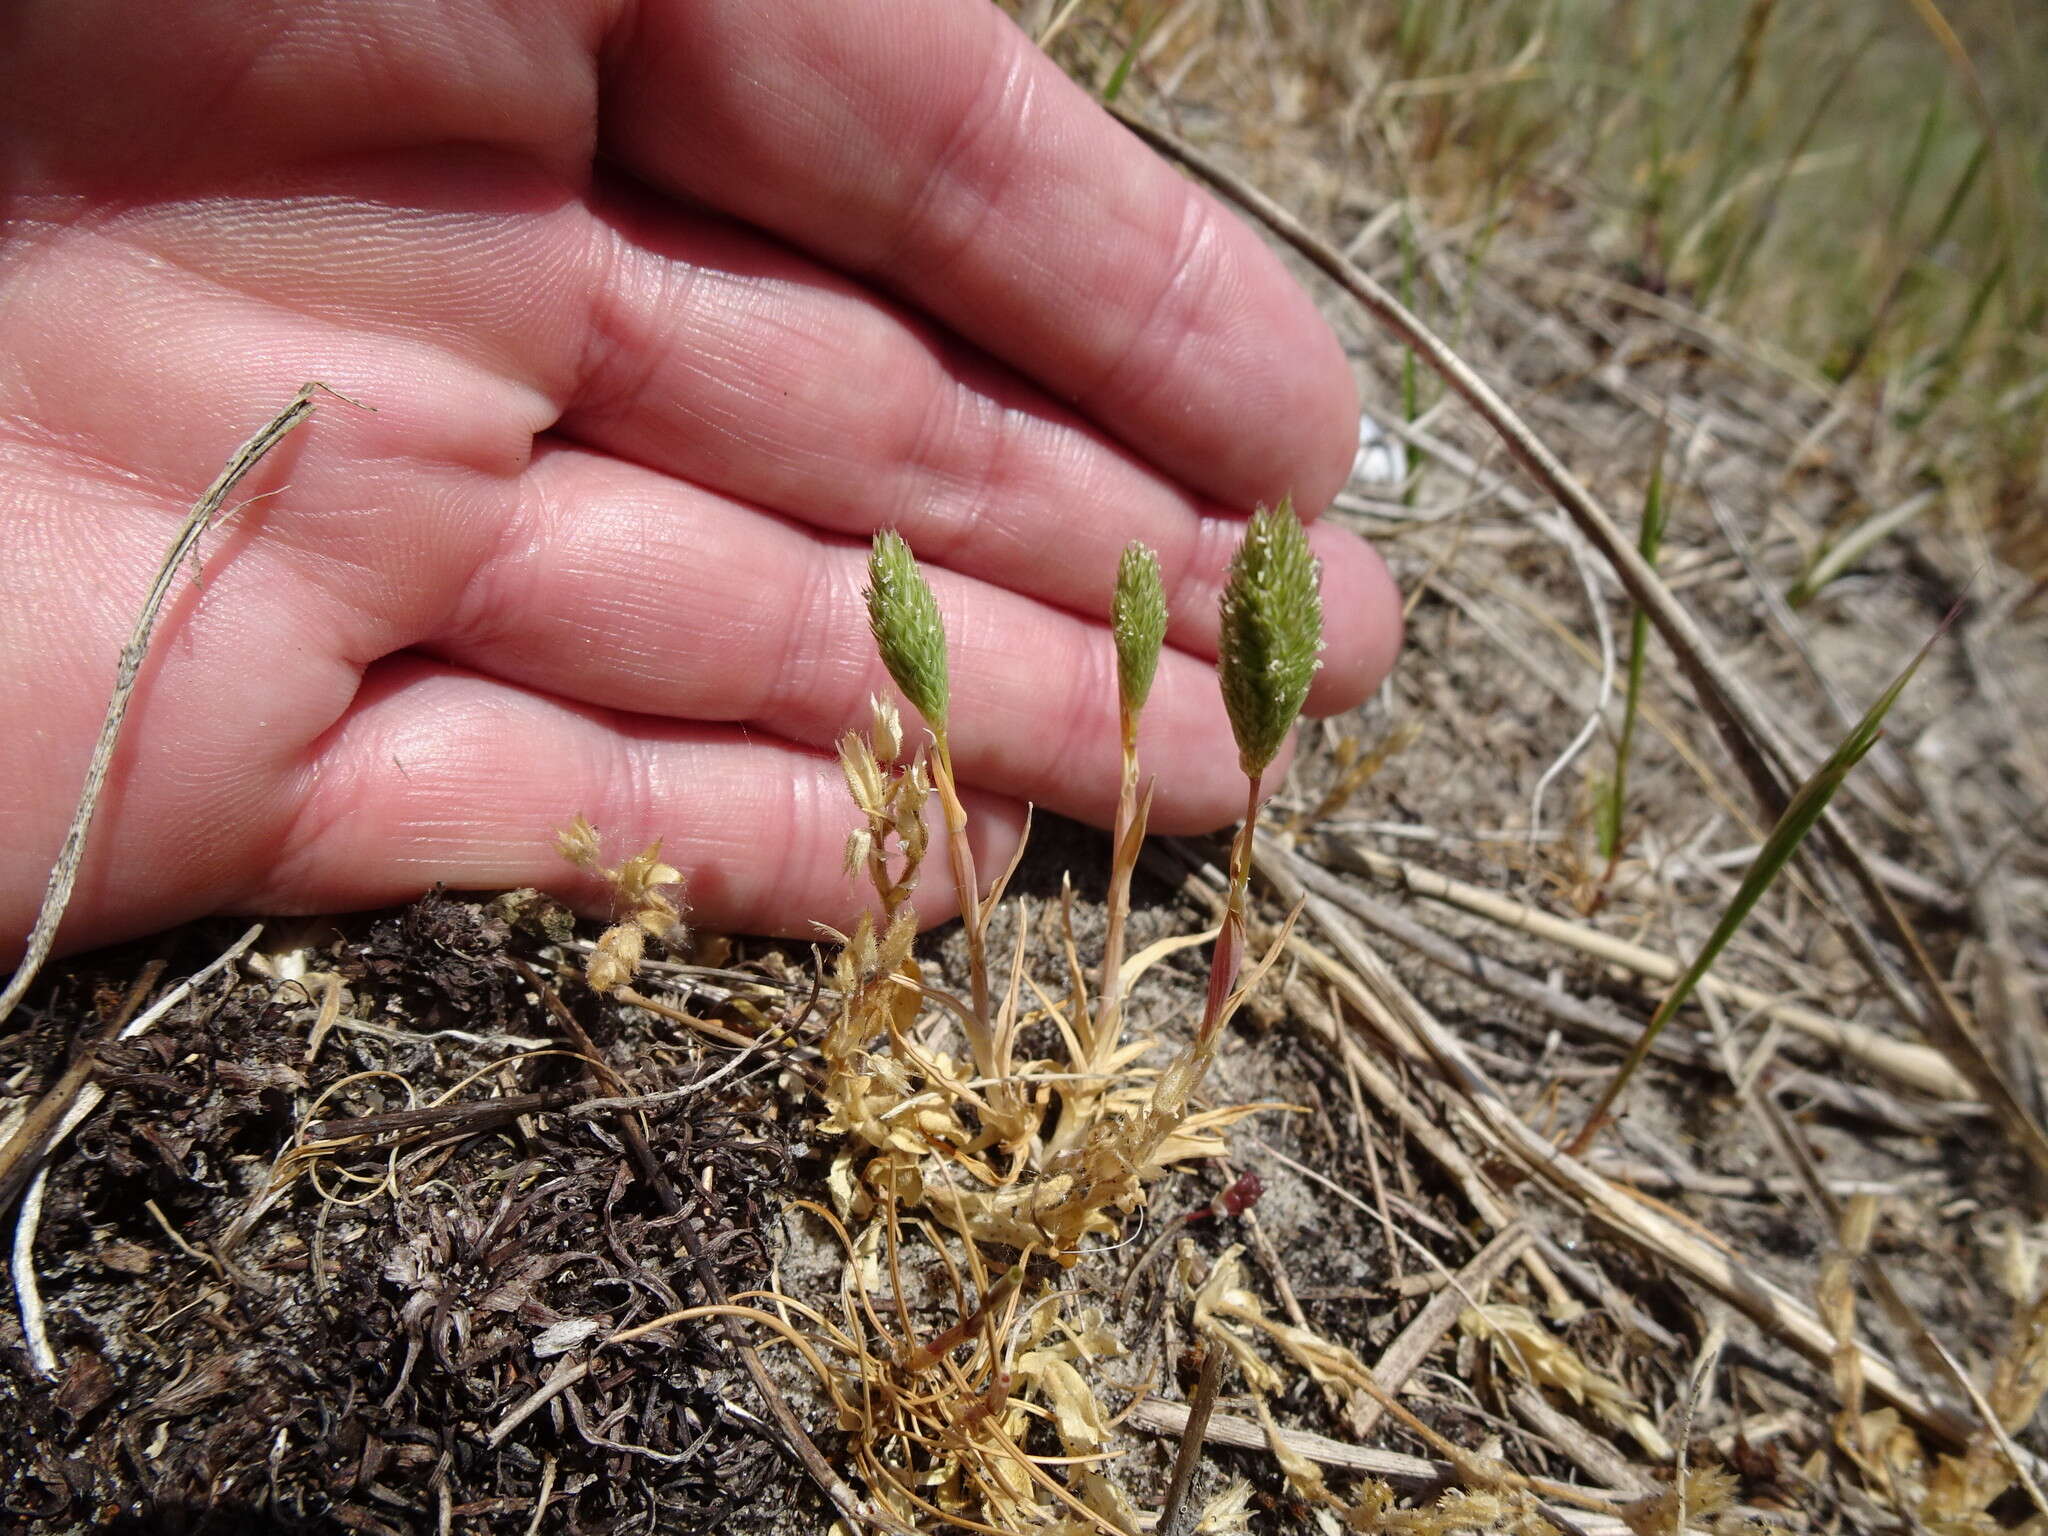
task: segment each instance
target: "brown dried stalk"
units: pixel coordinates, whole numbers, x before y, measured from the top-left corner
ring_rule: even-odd
[[[0,996],[0,1024],[5,1022],[47,959],[75,883],[87,839],[143,661],[180,566],[191,557],[232,491],[286,436],[312,413],[319,393],[357,405],[322,383],[304,383],[289,404],[235,451],[219,475],[201,495],[179,529],[157,571],[117,662],[115,683],[99,735],[88,763],[77,806],[59,851],[21,963]]]

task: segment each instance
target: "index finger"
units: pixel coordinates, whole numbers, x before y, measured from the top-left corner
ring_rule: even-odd
[[[1342,484],[1351,463],[1357,417],[1354,385],[1341,348],[1305,293],[1247,228],[1108,117],[991,4],[922,0],[849,7],[841,0],[647,0],[611,48],[605,131],[608,148],[646,181],[740,217],[897,294],[1018,369],[1190,488],[1239,508],[1290,493],[1305,511],[1319,510]]]

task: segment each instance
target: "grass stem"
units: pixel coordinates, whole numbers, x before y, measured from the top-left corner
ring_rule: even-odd
[[[1627,772],[1638,717],[1649,629],[1649,614],[1640,604],[1633,604],[1629,658],[1622,720],[1616,742],[1614,770],[1595,820],[1600,853],[1608,862],[1601,883],[1603,888],[1611,879],[1622,852]],[[1646,566],[1655,571],[1667,513],[1663,474],[1669,434],[1668,420],[1660,424],[1650,478],[1645,493],[1638,548]]]
[[[966,1031],[977,1075],[992,1078],[1006,1075],[1008,1064],[995,1061],[986,951],[986,913],[981,901],[975,863],[969,837],[967,814],[959,796],[948,736],[943,728],[934,730],[933,785],[939,796],[946,829],[950,864],[961,914],[969,968],[971,1021]]]

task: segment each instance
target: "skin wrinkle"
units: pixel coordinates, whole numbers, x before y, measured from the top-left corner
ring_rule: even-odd
[[[665,261],[636,241],[602,205],[585,209],[590,216],[581,347],[567,370],[565,386],[555,399],[554,432],[575,442],[588,424],[626,416],[628,403],[644,397],[660,368],[675,365],[657,349],[633,344],[637,328],[629,317],[637,312],[660,313],[671,305],[679,318],[690,316],[713,273],[687,262]],[[649,285],[659,297],[651,307],[636,297]],[[639,352],[638,366],[629,367],[624,360]]]
[[[1114,497],[1092,495],[1094,443],[1072,425],[1004,401],[954,373],[941,394],[955,403],[947,416],[953,431],[934,444],[923,443],[906,467],[913,473],[914,513],[900,524],[920,556],[974,576],[1001,566],[1006,554],[1027,556],[1045,531],[997,510],[1052,501],[1053,496],[1033,494],[1047,463],[1057,463],[1064,447],[1070,462],[1056,479],[1068,499],[1114,504]],[[1108,580],[1091,593],[1033,594],[1093,621],[1107,605]]]
[[[399,854],[389,862],[416,867],[452,862],[433,837],[433,828],[445,825],[463,835],[441,840],[463,848],[465,870],[485,862],[476,856],[494,841],[477,813],[499,802],[478,797],[476,779],[513,783],[479,771],[505,754],[507,743],[528,739],[519,717],[539,705],[564,707],[531,694],[463,692],[455,685],[468,674],[406,653],[382,659],[365,672],[354,704],[309,749],[305,772],[321,791],[295,797],[277,841],[279,868],[314,860],[324,848],[349,845],[364,802],[378,795],[372,778],[392,766],[408,786],[395,814],[380,818],[376,835],[388,843],[390,829],[403,825],[416,852]],[[270,880],[248,899],[261,899],[271,889],[290,890],[291,883]],[[406,713],[402,704],[425,697],[430,707]],[[496,840],[506,847],[518,846],[500,835]]]
[[[919,518],[900,517],[894,519],[911,532],[926,555],[946,562],[952,555],[953,536],[943,545],[936,545],[931,533],[938,524]],[[912,455],[946,477],[956,477],[956,472],[943,460],[953,455],[936,446],[923,446]],[[1026,430],[1037,427],[1041,418],[991,405],[980,399],[971,399],[970,403],[982,403],[984,416],[995,416],[995,412],[1004,412],[1000,419],[1019,424]],[[962,413],[949,405],[946,395],[931,396],[921,384],[918,390],[928,400],[927,420],[944,420],[944,412],[951,411],[955,421]],[[923,492],[934,510],[946,510],[953,498],[943,498],[932,492]],[[1048,424],[1041,429],[1049,436],[1070,430],[1064,424]],[[943,434],[936,428],[928,428],[924,437],[927,445]],[[991,453],[1005,453],[1011,449],[1007,441],[991,445]],[[872,522],[889,522],[890,518],[860,518],[860,526],[872,526]],[[973,431],[962,429],[957,435],[973,441]],[[1085,449],[1073,449],[1076,458],[1085,457]],[[959,390],[966,385],[953,385]],[[753,487],[758,495],[760,487]]]
[[[613,707],[747,718],[777,736],[825,749],[848,722],[864,713],[866,696],[885,681],[866,641],[863,615],[855,594],[863,575],[864,552],[854,544],[817,546],[783,524],[788,550],[755,548],[743,557],[726,552],[744,524],[704,528],[699,559],[722,569],[729,557],[765,571],[800,571],[832,600],[767,592],[760,600],[778,632],[792,613],[819,627],[814,634],[790,636],[792,644],[813,649],[811,678],[787,678],[777,696],[730,691],[758,674],[758,635],[764,627],[751,606],[694,615],[706,633],[672,642],[678,654],[703,655],[703,664],[687,674],[667,669],[648,686],[608,664],[602,676],[564,675],[555,662],[580,653],[580,639],[550,638],[547,629],[499,639],[495,667],[534,688],[577,691]],[[1025,758],[1052,768],[1032,712],[1043,698],[1043,677],[1013,665],[1016,655],[1043,657],[1048,637],[1063,645],[1108,646],[1100,625],[1075,626],[1058,610],[1027,599],[1012,599],[998,620],[967,597],[975,585],[940,569],[932,574],[957,635],[967,625],[954,656],[965,689],[995,692],[989,706],[1005,713],[963,718],[960,749],[970,772],[1019,757],[1000,754],[987,741],[1012,714],[1036,746]],[[1169,657],[1160,702],[1174,718],[1189,719],[1191,703],[1213,691],[1209,668],[1190,657]],[[552,595],[543,591],[507,594],[508,608],[588,614],[609,596],[592,597],[572,586]],[[610,578],[569,547],[537,563],[557,579],[570,572],[600,591]],[[635,601],[618,603],[623,632],[638,631],[657,617],[659,588],[642,586]],[[724,585],[726,596],[741,597],[754,576],[739,576]],[[575,531],[601,542],[607,537],[603,525],[584,522]],[[657,550],[643,550],[644,560],[661,569],[672,563]],[[633,493],[600,489],[598,494],[631,505]],[[473,653],[451,646],[452,658],[475,665]],[[1226,817],[1230,809],[1217,794],[1212,814]],[[1190,790],[1208,805],[1209,788]],[[1008,692],[1017,694],[1016,706],[1001,702]]]
[[[495,382],[553,401],[574,393],[567,380],[549,380],[536,355],[533,296],[550,296],[575,287],[595,288],[600,275],[573,283],[575,230],[550,226],[545,235],[499,232],[506,215],[457,206],[439,210],[381,203],[305,190],[282,200],[222,197],[154,205],[146,215],[123,210],[94,221],[78,220],[61,232],[105,241],[104,249],[130,265],[136,279],[160,279],[165,266],[191,279],[195,289],[278,312],[294,323],[315,320],[414,346],[431,336],[437,361],[450,357],[489,367]],[[479,303],[466,325],[461,315],[426,324],[422,310],[438,310],[441,297],[465,288],[421,283],[420,277],[488,270],[494,264],[521,274],[500,282],[494,303]],[[190,223],[227,215],[230,231],[251,237],[230,241],[231,262],[207,266],[188,253],[181,238]],[[323,214],[364,228],[347,239],[358,242],[389,235],[337,262],[331,251],[317,262],[310,255],[323,236],[307,226],[323,224]],[[341,273],[352,274],[347,300],[326,301],[317,286]],[[367,299],[359,279],[364,271],[379,274],[372,295],[391,295],[395,302],[382,308]],[[392,268],[391,257],[432,250],[411,272]],[[81,253],[59,248],[50,260],[77,266]],[[381,223],[397,211],[417,218],[392,229]],[[300,271],[285,259],[298,248],[309,253]],[[503,316],[496,326],[477,325],[483,316]],[[187,298],[159,307],[181,313]],[[564,224],[579,205],[562,203]],[[252,248],[262,250],[261,260],[245,260]]]
[[[510,383],[556,399],[567,390],[537,365],[549,349],[536,345],[537,320],[547,331],[566,334],[573,328],[553,312],[563,292],[579,285],[574,203],[562,202],[543,229],[512,229],[508,212],[470,207],[439,209],[387,205],[310,191],[274,202],[222,198],[209,207],[172,209],[139,225],[138,247],[150,258],[169,261],[221,290],[305,318],[318,318],[414,343],[431,338],[445,353],[486,367]],[[236,235],[233,263],[202,266],[175,239],[198,219],[225,219]],[[364,273],[375,273],[375,285],[365,291]]]
[[[617,284],[603,316],[608,345],[623,353],[638,352],[646,361],[639,377],[596,388],[597,402],[577,398],[564,421],[565,436],[602,451],[620,452],[622,437],[642,439],[627,456],[656,468],[664,467],[659,453],[650,453],[648,438],[691,443],[693,452],[704,454],[706,433],[729,445],[731,455],[697,465],[695,476],[713,488],[732,479],[732,464],[761,461],[765,422],[788,416],[790,400],[768,392],[764,378],[789,371],[784,352],[813,343],[813,328],[793,306],[804,297],[777,275],[737,273],[719,261],[722,236],[670,238],[674,254],[635,242],[628,231],[614,229],[617,269],[632,276]],[[679,418],[667,424],[652,416],[636,433],[632,407],[651,396]],[[650,343],[656,329],[693,335],[695,343],[683,354]],[[685,242],[710,248],[683,251]],[[665,389],[664,372],[677,376]]]
[[[57,430],[55,409],[40,399],[31,376],[11,381],[6,395],[22,395],[16,399],[3,398],[6,413],[0,417],[0,431],[32,453],[61,454],[68,463],[88,472],[80,478],[91,484],[104,484],[125,496],[144,495],[165,515],[164,532],[157,542],[159,551],[191,508],[192,486],[182,467],[158,464],[140,468],[106,454],[92,434],[97,417],[71,431]],[[9,285],[18,294],[43,281],[58,281],[67,266],[89,266],[89,259],[70,251],[50,250],[43,264],[52,269],[46,276],[33,268],[11,279]],[[185,310],[188,300],[174,304],[156,303],[157,310]],[[109,239],[107,249],[126,253],[133,249]],[[80,230],[87,238],[102,239],[96,230]],[[118,286],[101,283],[102,291],[119,292]],[[18,349],[0,348],[1,358]]]
[[[1184,318],[1202,312],[1205,301],[1213,302],[1219,283],[1221,241],[1215,206],[1200,198],[1185,199],[1172,260],[1162,268],[1157,289],[1142,308],[1132,310],[1133,321],[1122,344],[1107,354],[1110,362],[1078,398],[1084,409],[1094,411],[1109,398],[1142,403],[1158,393],[1165,383],[1188,366],[1187,354],[1196,354],[1195,367],[1200,367],[1200,355],[1213,349],[1216,338]],[[1155,344],[1160,333],[1173,338],[1163,349]]]
[[[881,522],[904,533],[920,560],[952,568],[983,529],[982,498],[992,490],[991,477],[1002,446],[999,435],[988,431],[993,404],[954,382],[935,366],[932,380],[925,388],[923,420],[903,452],[888,466],[901,484],[893,500],[898,514]],[[964,458],[959,445],[980,437],[988,442],[976,464],[954,468],[948,461]]]
[[[266,905],[285,901],[288,893],[300,888],[317,888],[321,854],[330,832],[358,810],[347,790],[362,783],[361,757],[344,758],[333,749],[352,724],[360,724],[356,715],[371,668],[358,675],[348,709],[339,713],[327,728],[307,741],[290,772],[281,775],[273,797],[279,808],[271,856],[249,889],[237,898]]]
[[[830,664],[843,634],[861,632],[865,607],[845,575],[851,551],[841,548],[820,548],[807,552],[794,598],[783,614],[782,644],[775,665],[751,706],[743,706],[737,713],[746,722],[784,721],[808,716],[852,722],[865,698],[850,698],[841,679],[837,688],[824,687],[835,670]]]
[[[834,832],[841,843],[855,824],[856,814],[849,803],[840,804],[840,825],[834,827],[822,803],[826,785],[818,778],[792,777],[782,786],[785,803],[780,819],[766,818],[764,824],[785,826],[793,834],[781,840],[770,876],[764,886],[769,891],[792,888],[800,883],[795,867],[800,848],[830,841]],[[759,825],[739,830],[755,833]]]
[[[1184,624],[1193,622],[1194,615],[1201,613],[1209,652],[1213,657],[1218,629],[1216,606],[1223,585],[1216,574],[1227,571],[1228,559],[1242,535],[1241,526],[1210,518],[1198,523],[1196,536],[1169,565],[1167,556],[1162,552],[1162,582],[1170,620],[1177,618]]]
[[[1104,759],[1101,721],[1116,719],[1116,689],[1111,648],[1097,643],[1081,646],[1076,667],[1065,674],[1073,691],[1074,705],[1059,724],[1059,746],[1051,760],[1056,764],[1077,767]],[[1082,778],[1100,778],[1100,769],[1095,773],[1082,772]]]
[[[969,395],[964,398],[995,425],[982,427],[989,444],[984,465],[978,474],[940,473],[940,491],[951,491],[959,509],[950,518],[942,511],[948,498],[937,494],[940,524],[948,529],[947,563],[984,567],[1028,558],[1033,536],[1020,519],[1004,519],[995,513],[1004,502],[1030,486],[1036,449],[1029,445],[1033,438],[1052,435],[1057,429],[1026,412],[980,396]],[[976,542],[985,553],[977,558],[972,547]]]
[[[1130,174],[1113,184],[1089,173],[1088,157],[1136,149],[1117,129],[1081,132],[1079,91],[1037,58],[1019,66],[1027,45],[979,10],[951,12],[918,54],[935,73],[953,56],[977,59],[971,28],[986,26],[1002,59],[993,67],[1034,69],[1037,88],[1066,115],[1022,186],[1001,235],[937,297],[910,272],[894,285],[927,312],[1002,348],[1023,311],[1059,322],[1032,331],[1018,360],[1063,399],[1103,370],[1101,351],[1128,343],[1121,292],[1129,283],[1119,260],[1131,247],[1143,252],[1135,270],[1148,273],[1156,263],[1153,244],[1170,246],[1179,207],[1196,194],[1161,166],[1133,158]],[[1229,377],[1271,401],[1265,361],[1280,346],[1302,356],[1301,366],[1326,386],[1286,402],[1296,427],[1273,441],[1242,441],[1241,413],[1205,399],[1199,408],[1128,413],[1116,424],[1118,437],[1191,472],[1189,478],[1234,503],[1273,497],[1288,479],[1304,507],[1312,506],[1341,484],[1356,418],[1342,397],[1351,387],[1340,356],[1307,304],[1274,306],[1272,289],[1261,285],[1253,314],[1235,285],[1230,333],[1200,362],[1212,377]],[[897,227],[888,182],[873,192],[858,166],[834,181],[846,142],[866,138],[858,122],[840,133],[793,183],[773,184],[749,172],[773,153],[769,134],[808,139],[818,131],[808,118],[785,124],[757,112],[729,157],[698,157],[688,164],[660,163],[660,174],[707,198],[735,200],[740,212],[809,244],[829,225],[822,254],[862,266],[874,261],[872,204],[880,207],[883,229]],[[953,100],[964,91],[946,82],[917,102],[906,95],[887,99],[906,121],[886,150],[908,184],[928,186],[924,162],[955,117]],[[716,56],[693,64],[674,121],[683,130],[728,103],[723,84],[709,79]],[[840,43],[834,57],[855,81],[882,72],[889,37],[872,35]],[[1224,246],[1228,266],[1267,278],[1269,258],[1241,229]],[[1020,265],[1062,244],[1073,253],[1063,282],[1048,284]],[[1128,207],[1152,208],[1158,228],[1102,229]],[[1314,436],[1316,452],[1309,473],[1285,473],[1292,451]],[[816,42],[799,23],[777,32],[775,46]]]
[[[335,94],[338,115],[350,100],[366,104],[385,99],[448,101],[438,124],[444,137],[498,143],[535,155],[558,155],[564,164],[588,164],[599,77],[590,62],[599,40],[615,21],[617,6],[586,5],[577,16],[559,5],[536,14],[565,18],[554,38],[506,48],[506,39],[530,36],[507,23],[511,11],[533,12],[519,0],[506,5],[421,4],[381,31],[364,20],[377,14],[346,0],[314,9],[283,7],[278,33],[250,54],[250,65],[266,67],[286,81],[299,79],[308,55],[332,54],[337,43],[351,44],[359,75]],[[569,60],[578,61],[579,89],[566,90],[533,77],[558,78]],[[535,114],[532,102],[563,103],[551,119]],[[531,14],[521,14],[522,26],[531,26]],[[273,8],[254,6],[259,16]]]
[[[200,324],[194,312],[209,299],[220,300],[214,322],[224,333],[247,323],[244,306],[264,311],[276,307],[263,295],[243,292],[169,258],[153,258],[118,240],[109,247],[155,281],[107,290],[134,295],[132,303],[147,303],[151,314],[175,315],[182,330],[190,331]],[[486,374],[475,382],[485,386],[508,385],[516,392],[490,420],[493,430],[467,432],[459,444],[445,437],[381,446],[382,458],[393,459],[409,453],[425,471],[469,470],[486,474],[524,468],[524,448],[531,436],[516,426],[520,399],[535,399],[516,382]],[[201,420],[180,431],[180,436],[192,441],[192,465],[169,469],[157,454],[158,469],[152,474],[103,457],[94,460],[106,478],[129,483],[141,480],[153,486],[165,520],[165,537],[188,510],[193,486],[209,480],[218,467],[217,427]],[[388,339],[400,345],[379,357],[379,368],[386,373],[423,372],[448,360],[439,349],[423,348],[405,331],[394,331]],[[345,355],[357,337],[331,321],[291,313],[289,323],[332,334],[332,348],[308,337],[295,350],[310,356]],[[55,410],[9,410],[16,423],[30,420],[46,432]],[[165,267],[189,281],[189,292],[158,293]],[[94,412],[78,435],[96,427],[100,402],[97,398],[79,402]],[[363,420],[340,415],[348,408],[336,406],[337,426],[364,426]],[[288,454],[319,452],[319,446],[309,441],[291,444]],[[148,329],[144,315],[126,318],[128,329]],[[332,535],[331,516],[317,528],[323,541]],[[427,419],[416,414],[403,424],[414,431]],[[304,517],[289,519],[290,527],[304,524]]]
[[[844,358],[871,352],[908,357],[914,347],[920,373],[929,378],[913,378],[900,369],[889,370],[892,377],[913,379],[898,390],[918,403],[924,425],[920,445],[908,455],[942,476],[960,473],[944,461],[952,455],[937,443],[945,434],[929,424],[950,415],[957,422],[971,419],[967,407],[982,405],[980,418],[1005,420],[1028,431],[1036,427],[1049,440],[1067,432],[1084,439],[1089,435],[1076,424],[1005,406],[977,384],[977,359],[964,356],[950,365],[919,327],[873,312],[861,311],[861,326],[876,329],[877,341],[836,348]],[[921,497],[933,512],[944,513],[954,501],[942,488],[904,487],[888,497],[887,508],[862,512],[856,503],[846,511],[817,503],[819,478],[875,489],[889,481],[887,475],[836,466],[821,449],[807,456],[821,462],[815,467],[791,460],[782,461],[782,474],[763,475],[761,453],[745,456],[754,480],[736,483],[717,464],[685,466],[686,472],[752,499],[794,499],[807,518],[856,533],[893,522],[910,534],[927,557],[965,566],[954,551],[973,530],[945,534],[942,543],[931,536],[940,526],[910,512]],[[697,268],[697,285],[707,293],[697,329],[711,323],[722,333],[754,335],[773,324],[775,338],[786,338],[792,347],[816,344],[815,327],[791,326],[784,331],[776,306],[755,304],[755,285],[779,282],[769,275],[736,275],[724,269]],[[781,413],[786,420],[792,403],[787,398],[777,401],[765,381],[757,386],[753,382],[778,361],[786,368],[793,366],[788,358],[777,359],[766,339],[757,349],[765,356],[733,366],[695,361],[688,365],[688,377],[702,386],[731,392],[734,378],[745,380],[752,401],[762,402],[761,416]],[[1039,596],[1080,612],[1100,603],[1099,594],[1064,591],[1040,591]],[[711,414],[698,399],[692,420],[732,438],[731,423],[746,419],[742,415]],[[852,363],[828,362],[798,370],[805,377],[834,381],[851,371]],[[823,420],[803,441],[825,444],[844,441],[848,434],[831,430],[832,422]],[[1191,632],[1205,648],[1214,635],[1205,619],[1193,632],[1177,625],[1174,636],[1183,641]],[[982,396],[980,400],[952,401],[930,393],[935,390],[969,391]],[[1000,554],[991,546],[974,575],[1000,564]],[[608,445],[604,435],[586,426],[579,436],[599,447]],[[1012,548],[1026,548],[1025,532],[1020,526],[1009,533]],[[963,426],[953,434],[956,441],[973,442],[975,432]],[[1006,442],[983,451],[996,453],[1024,451]],[[643,251],[648,260],[672,265],[677,259]],[[1067,445],[1075,460],[1086,462],[1087,448]],[[778,442],[777,451],[766,456],[770,461],[796,449]],[[1112,492],[1089,498],[1110,506],[1116,499]],[[631,331],[635,322],[616,321],[618,329]],[[731,314],[736,304],[744,304],[750,313]],[[1148,541],[1165,548],[1168,544],[1155,534]],[[894,463],[888,467],[900,476],[904,466]],[[841,295],[833,291],[828,301],[836,304]],[[701,440],[706,435],[701,429],[693,434]],[[664,461],[651,457],[658,468]]]
[[[1014,50],[997,50],[973,92],[956,112],[945,138],[929,162],[920,194],[906,206],[892,242],[865,270],[874,271],[915,267],[925,282],[943,282],[965,255],[972,252],[992,219],[998,217],[1005,191],[1015,182],[1020,162],[1043,150],[1034,135],[1041,112],[1030,56]],[[978,152],[988,158],[972,175],[956,176],[956,169]],[[984,140],[995,139],[994,151],[985,149]],[[989,178],[987,164],[997,166],[996,174]]]
[[[847,360],[863,353],[916,357],[917,371],[891,367],[889,395],[903,398],[919,415],[920,427],[909,448],[872,456],[871,467],[846,464],[823,447],[797,457],[797,445],[781,442],[767,457],[781,472],[762,473],[762,455],[750,456],[755,478],[729,487],[752,499],[794,499],[810,520],[856,535],[891,524],[905,531],[924,557],[980,576],[1003,565],[999,542],[1024,552],[1034,537],[1014,515],[1006,522],[987,517],[988,505],[1018,503],[1010,489],[1057,478],[1070,487],[1066,495],[1110,506],[1120,499],[1112,486],[1093,494],[1088,483],[1106,478],[1102,440],[1078,424],[1007,404],[979,385],[972,375],[989,365],[964,357],[951,368],[913,328],[863,315],[878,337],[834,349]],[[739,377],[766,412],[788,413],[793,403],[752,384],[761,369],[694,360],[682,365],[691,380],[728,393]],[[768,331],[761,350],[771,353],[783,337],[796,345],[816,345],[816,327],[788,327],[766,306],[742,317],[750,334]],[[705,269],[698,274],[707,306],[724,303],[716,295],[732,288],[743,302],[755,284],[775,281]],[[819,479],[887,494],[879,507],[821,505]],[[731,439],[739,413],[714,415],[693,399],[690,432],[701,442],[707,429]],[[845,439],[829,406],[823,414],[798,425],[802,442],[830,445]],[[1107,575],[1088,591],[1038,594],[1081,613],[1106,601]],[[805,377],[836,381],[852,364],[825,362],[800,370]],[[977,562],[961,559],[969,538],[990,539]],[[734,321],[700,307],[700,322],[731,331]],[[697,478],[718,481],[717,465],[685,464]],[[999,439],[973,449],[993,423],[1000,424]],[[1007,458],[1028,461],[1016,472],[990,466]],[[1194,629],[1203,646],[1213,640],[1213,625]],[[577,437],[602,447],[601,435],[584,428]],[[1172,541],[1151,530],[1149,542],[1169,549]],[[1169,515],[1193,512],[1183,497]],[[1177,625],[1175,638],[1185,640],[1190,631]],[[1126,462],[1116,449],[1118,471]]]

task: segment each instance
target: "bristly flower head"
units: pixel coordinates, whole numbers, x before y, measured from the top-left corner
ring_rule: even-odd
[[[1153,551],[1135,540],[1123,550],[1113,599],[1112,628],[1117,653],[1120,700],[1125,715],[1134,719],[1143,708],[1154,678],[1167,622],[1167,613],[1158,561]]]
[[[869,562],[869,585],[865,590],[870,626],[885,666],[900,690],[936,733],[946,730],[949,696],[945,633],[936,600],[905,541],[893,529],[876,534]]]
[[[1240,763],[1248,778],[1256,779],[1277,754],[1304,705],[1323,642],[1318,562],[1311,556],[1304,529],[1284,496],[1277,508],[1256,511],[1233,561],[1222,597],[1218,665],[1222,695],[1240,751]]]

